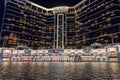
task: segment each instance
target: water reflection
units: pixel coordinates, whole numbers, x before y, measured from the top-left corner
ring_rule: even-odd
[[[37,63],[31,62],[33,63],[21,62],[15,62],[11,63],[9,62],[5,62],[0,65],[0,79],[7,80],[7,79],[16,80],[67,80],[79,80],[77,79],[86,80],[119,80],[120,78],[120,64],[118,63],[103,63],[97,62],[99,63],[85,62],[78,63],[70,62],[51,62]]]

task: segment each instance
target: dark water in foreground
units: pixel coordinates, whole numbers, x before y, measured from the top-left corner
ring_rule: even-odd
[[[5,62],[1,64],[0,65],[0,80],[2,79],[3,80],[120,80],[120,63],[116,63],[96,62],[82,62],[78,63],[70,62],[57,62],[49,63],[51,62],[39,63],[33,63],[35,62],[30,63],[24,62],[25,63],[20,62],[8,63],[10,62]]]

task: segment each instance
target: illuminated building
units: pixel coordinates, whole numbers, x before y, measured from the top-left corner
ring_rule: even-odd
[[[118,0],[87,0],[84,4],[78,5],[77,5],[75,9],[76,11],[76,18],[77,24],[76,28],[77,32],[76,34],[77,40],[77,44],[82,46],[83,45],[91,45],[89,44],[94,43],[96,42],[104,44],[119,43],[120,39],[120,13],[119,9],[120,11],[120,5],[119,7],[120,1]],[[89,2],[90,1],[92,2]]]
[[[64,6],[56,7],[49,9],[46,8],[27,0],[6,0],[5,3],[4,15],[2,24],[1,29],[1,41],[0,45],[6,47],[22,45],[26,45],[30,47],[35,47],[56,48],[65,48],[72,47],[79,48],[83,46],[89,45],[93,43],[98,42],[103,44],[118,43],[120,42],[120,5],[119,7],[120,1],[118,0],[83,0],[79,3],[74,6],[70,7]]]

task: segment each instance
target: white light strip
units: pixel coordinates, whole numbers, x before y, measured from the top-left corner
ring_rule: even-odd
[[[35,6],[46,10],[47,11],[53,10],[57,8],[74,8],[78,6],[88,0],[83,0],[79,2],[79,3],[74,6],[70,7],[66,6],[62,6],[50,8],[46,8],[37,4],[32,2],[28,0],[24,0],[27,2]]]
[[[77,7],[86,1],[88,0],[83,0],[77,4],[74,6],[73,5],[74,8]]]
[[[28,0],[24,0],[29,3],[30,3],[30,4],[43,9],[48,10],[48,9],[44,7],[32,2]]]
[[[58,35],[59,27],[59,15],[57,15],[57,49],[58,47],[58,39],[59,33]]]
[[[64,50],[64,20],[65,22],[64,18],[64,14],[62,14],[62,47]]]

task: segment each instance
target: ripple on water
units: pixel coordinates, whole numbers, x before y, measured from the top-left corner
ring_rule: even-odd
[[[70,62],[53,62],[47,62],[43,63],[41,62],[37,63],[31,62],[33,63],[18,62],[8,63],[10,62],[5,62],[0,65],[0,79],[7,80],[7,79],[10,80],[10,79],[13,80],[67,80],[79,80],[77,79],[86,80],[119,80],[120,78],[120,63],[111,63],[101,62],[103,63],[97,62],[94,63],[90,62],[76,62],[78,63]]]

